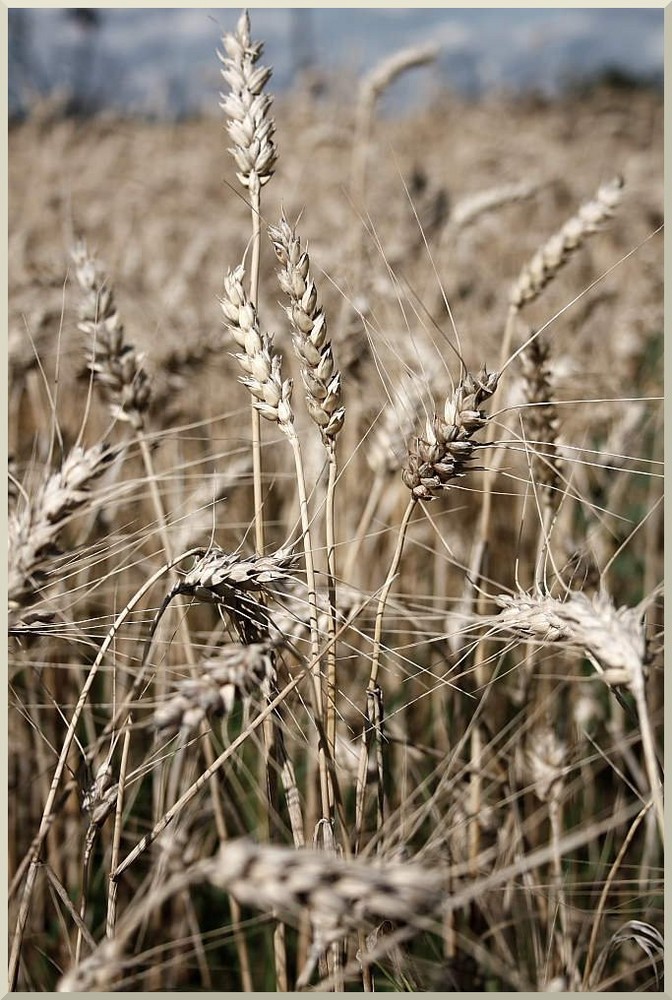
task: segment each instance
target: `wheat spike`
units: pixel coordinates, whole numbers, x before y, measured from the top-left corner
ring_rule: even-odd
[[[137,431],[144,427],[144,416],[149,406],[151,394],[148,376],[143,368],[143,358],[132,345],[125,341],[123,324],[118,313],[112,289],[97,260],[90,254],[85,240],[79,240],[71,251],[75,272],[82,294],[79,329],[90,337],[88,352],[88,366],[97,382],[109,397],[112,414],[117,419],[130,422]]]
[[[623,178],[618,177],[600,186],[594,198],[580,207],[577,213],[565,223],[563,227],[546,242],[523,268],[516,283],[511,290],[510,301],[512,306],[519,308],[537,298],[545,287],[555,276],[573,253],[583,245],[587,237],[599,231],[601,224],[612,216],[622,197]]]
[[[310,272],[310,260],[307,250],[303,249],[295,231],[283,216],[278,226],[269,227],[269,233],[277,256],[283,268],[279,275],[281,287],[289,297],[291,305],[286,310],[292,326],[294,346],[299,359],[309,415],[320,429],[325,444],[333,443],[344,422],[345,409],[342,403],[341,374],[335,368],[332,346],[328,337],[326,316],[318,300],[317,288]]]
[[[427,501],[433,499],[456,478],[464,474],[476,446],[471,436],[485,426],[488,417],[479,407],[495,393],[499,377],[497,373],[488,373],[484,368],[477,378],[469,374],[465,375],[450,398],[446,400],[443,417],[436,414],[427,422],[424,438],[417,437],[409,452],[406,466],[402,472],[402,480],[411,491],[414,498]]]
[[[57,539],[69,516],[82,508],[89,499],[92,483],[101,476],[116,455],[107,445],[99,444],[87,450],[79,446],[74,447],[66,457],[60,469],[47,477],[34,499],[13,511],[9,520],[9,537],[8,596],[10,609],[13,613],[31,603],[47,575],[49,560],[58,553]]]
[[[252,42],[250,34],[250,21],[247,11],[243,11],[238,21],[235,33],[226,34],[222,40],[228,57],[218,51],[218,56],[223,65],[221,72],[230,87],[230,93],[220,95],[220,106],[229,117],[227,128],[234,145],[230,150],[238,168],[237,176],[241,183],[250,190],[263,186],[270,180],[277,157],[277,150],[274,141],[275,124],[269,112],[273,98],[262,92],[272,73],[272,69],[257,65],[263,50],[263,42]]]
[[[243,699],[258,693],[264,698],[268,697],[276,677],[272,645],[268,642],[246,644],[234,644],[222,647],[215,656],[205,659],[201,662],[199,676],[186,679],[178,683],[176,693],[167,701],[155,710],[153,722],[155,727],[162,735],[179,730],[184,734],[190,732],[206,717],[213,715],[220,716],[231,712],[237,698]]]
[[[271,422],[275,422],[286,435],[291,436],[294,417],[291,405],[292,379],[282,380],[282,358],[273,348],[271,335],[260,332],[256,309],[250,301],[243,287],[244,269],[240,264],[236,269],[227,273],[224,284],[224,293],[220,302],[227,326],[242,351],[235,356],[244,372],[241,381],[251,392],[254,405],[261,415]]]

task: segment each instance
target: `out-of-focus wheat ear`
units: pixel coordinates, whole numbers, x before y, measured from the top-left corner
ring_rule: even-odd
[[[316,284],[310,272],[310,260],[307,250],[301,244],[294,229],[283,215],[278,226],[269,227],[269,234],[282,269],[279,273],[279,283],[291,302],[286,311],[291,323],[294,346],[299,360],[308,411],[312,419],[318,426],[326,446],[332,446],[344,422],[345,414],[342,398],[341,373],[336,369],[330,337],[328,336],[326,315],[319,302]]]
[[[329,852],[304,849],[300,851],[286,848],[256,845],[249,841],[239,840],[223,845],[211,868],[211,883],[230,893],[242,903],[267,912],[277,909],[296,919],[308,911],[313,929],[313,944],[307,965],[298,977],[297,988],[306,985],[321,954],[334,942],[354,931],[386,919],[396,921],[410,928],[421,926],[439,910],[446,893],[441,875],[415,864],[372,863],[360,859],[349,861]]]
[[[550,349],[548,344],[536,336],[522,355],[522,372],[526,405],[523,415],[526,443],[531,456],[530,467],[535,493],[540,509],[540,522],[537,547],[535,578],[540,588],[543,580],[545,555],[549,548],[551,524],[558,509],[561,492],[561,465],[557,448],[559,424],[557,409],[554,404],[552,374],[549,362]]]
[[[428,65],[435,61],[439,52],[438,47],[433,45],[407,47],[384,59],[363,77],[358,88],[356,108],[350,183],[351,198],[356,212],[364,218],[370,141],[376,105],[385,90],[400,76],[411,69]],[[348,256],[350,277],[353,284],[351,297],[357,295],[361,288],[363,240],[363,223],[360,217],[354,220]],[[343,327],[349,311],[348,301],[344,299],[339,326]]]
[[[624,180],[619,176],[600,186],[594,198],[582,205],[579,209],[535,254],[524,266],[510,293],[510,304],[518,309],[535,300],[568,260],[585,242],[588,237],[600,231],[602,224],[611,217],[621,201]]]
[[[536,185],[523,182],[514,184],[505,184],[479,191],[474,194],[465,196],[456,203],[450,214],[448,222],[448,229],[455,233],[475,223],[479,218],[487,213],[511,204],[526,200],[533,196],[537,190]]]
[[[573,952],[572,943],[567,916],[567,905],[563,880],[561,841],[563,830],[563,792],[565,780],[565,770],[568,753],[567,745],[558,737],[553,718],[547,718],[528,733],[525,759],[530,781],[537,797],[547,805],[551,830],[552,862],[552,891],[549,901],[548,914],[557,914],[561,933],[556,937],[560,963],[573,988],[581,981]]]
[[[201,483],[188,497],[184,503],[184,508],[187,512],[181,522],[176,544],[176,551],[183,551],[211,536],[215,517],[215,509],[220,502],[231,497],[235,491],[248,482],[252,464],[250,454],[243,454],[231,459],[225,471],[211,477],[202,477]]]
[[[104,992],[114,989],[114,983],[122,967],[122,949],[115,939],[105,941],[97,947],[95,951],[77,964],[60,979],[57,988],[57,992]]]
[[[532,446],[533,458],[533,476],[546,505],[557,508],[557,490],[560,483],[561,463],[557,450],[559,420],[554,398],[552,373],[549,361],[550,347],[537,336],[521,357],[525,399],[527,406],[524,412],[525,434]]]
[[[228,116],[227,130],[234,146],[230,149],[238,168],[237,176],[241,184],[252,191],[257,190],[270,180],[277,157],[277,150],[274,140],[275,124],[269,113],[273,98],[263,91],[272,74],[272,69],[256,65],[263,52],[263,42],[252,42],[250,31],[250,21],[248,13],[245,9],[240,16],[234,33],[227,33],[222,40],[226,55],[218,51],[218,56],[223,65],[220,72],[231,89],[227,94],[220,94],[220,106]]]
[[[91,500],[91,486],[102,475],[117,453],[105,444],[98,444],[87,450],[79,446],[74,447],[64,460],[60,470],[47,476],[34,499],[26,499],[25,505],[18,502],[9,519],[8,595],[10,618],[14,618],[34,601],[41,585],[47,580],[50,560],[58,553],[58,537],[70,516],[78,512]]]
[[[107,396],[113,416],[117,419],[130,422],[137,431],[144,427],[145,415],[150,403],[150,386],[148,377],[143,367],[143,356],[125,340],[124,327],[117,309],[112,288],[96,258],[90,253],[85,241],[79,239],[71,251],[76,276],[82,295],[80,307],[79,329],[88,336],[87,363],[95,381]]]
[[[207,717],[224,715],[230,712],[237,700],[252,697],[256,694],[260,700],[268,697],[276,676],[273,650],[269,642],[235,644],[224,646],[214,655],[202,661],[199,666],[199,675],[179,682],[176,687],[176,692],[170,699],[155,710],[153,722],[155,729],[163,736],[180,730],[186,736]]]

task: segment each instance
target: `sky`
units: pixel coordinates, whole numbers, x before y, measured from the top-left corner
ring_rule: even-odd
[[[250,8],[253,38],[265,41],[264,63],[274,66],[273,87],[280,92],[292,83],[298,66],[305,65],[329,73],[346,94],[349,82],[384,57],[407,45],[434,42],[442,52],[434,70],[418,70],[412,84],[403,80],[389,99],[393,107],[423,98],[440,87],[448,85],[472,96],[502,87],[516,90],[534,88],[550,95],[569,80],[593,76],[608,68],[639,77],[661,76],[663,64],[663,10],[654,8],[392,8]],[[172,117],[189,112],[216,112],[221,79],[215,53],[223,33],[234,28],[239,8],[146,8],[28,9],[14,8],[9,11],[10,98],[13,104],[25,102],[28,95],[66,88],[85,103],[162,117]]]

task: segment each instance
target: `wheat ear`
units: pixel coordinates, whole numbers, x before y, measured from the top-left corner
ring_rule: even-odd
[[[88,450],[76,445],[65,458],[60,470],[48,476],[34,498],[22,506],[18,505],[10,515],[8,527],[9,543],[8,582],[8,594],[10,621],[23,609],[33,602],[41,585],[47,579],[50,560],[58,553],[58,538],[70,517],[81,509],[91,500],[91,486],[105,472],[116,453],[108,445],[98,444]]]
[[[273,72],[270,68],[257,65],[263,51],[263,43],[251,41],[249,13],[245,10],[240,15],[235,32],[224,35],[223,44],[227,55],[217,52],[222,65],[221,73],[231,90],[226,94],[220,94],[220,105],[228,116],[227,129],[233,144],[230,150],[238,169],[237,176],[241,183],[249,191],[252,223],[252,245],[249,296],[252,305],[256,307],[258,300],[261,233],[261,188],[270,180],[277,157],[277,150],[274,140],[275,125],[270,113],[272,97],[263,91]],[[255,542],[258,554],[264,551],[264,536],[260,415],[254,407],[251,414],[254,501],[255,505]]]
[[[581,592],[572,592],[565,600],[558,600],[552,597],[521,593],[497,598],[502,610],[495,620],[497,626],[522,637],[564,643],[581,650],[590,658],[604,682],[617,691],[619,685],[627,686],[634,698],[641,731],[643,753],[661,837],[664,837],[664,822],[663,801],[654,741],[646,699],[645,680],[645,663],[646,647],[642,608],[616,608],[606,593],[602,592],[592,598]]]
[[[310,271],[310,257],[284,215],[278,226],[269,228],[269,234],[282,269],[279,274],[279,281],[290,302],[286,310],[291,323],[293,342],[299,361],[309,415],[318,427],[328,455],[329,469],[325,511],[327,576],[331,608],[330,635],[334,636],[336,628],[335,490],[338,473],[335,442],[345,420],[345,408],[343,404],[341,373],[336,369],[331,341],[328,336],[326,315],[319,302],[317,288]],[[332,646],[328,657],[327,670],[327,735],[332,757],[335,752],[336,649]]]
[[[271,336],[260,331],[256,310],[246,294],[243,285],[244,270],[241,265],[227,274],[221,305],[227,325],[241,350],[236,357],[244,373],[240,380],[251,392],[255,409],[270,422],[276,423],[291,444],[295,466],[303,540],[309,603],[311,614],[311,653],[314,661],[313,684],[316,718],[320,724],[324,714],[320,669],[317,596],[313,551],[304,468],[300,444],[294,425],[294,415],[291,405],[293,384],[291,379],[282,380],[282,358],[274,350]],[[321,790],[324,818],[329,816],[329,784],[323,746],[320,751]]]

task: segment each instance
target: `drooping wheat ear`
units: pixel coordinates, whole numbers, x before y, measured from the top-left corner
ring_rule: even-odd
[[[266,642],[247,644],[233,644],[225,646],[218,650],[215,656],[204,659],[199,666],[200,675],[179,682],[176,694],[155,710],[153,722],[155,728],[163,735],[180,730],[186,735],[206,717],[226,715],[231,711],[237,699],[243,699],[257,694],[262,698],[269,698],[276,675],[272,643]]]
[[[590,658],[605,683],[616,689],[620,686],[628,687],[634,698],[641,731],[643,752],[661,836],[664,836],[663,803],[653,734],[646,699],[645,686],[646,642],[642,608],[616,608],[607,594],[603,591],[591,598],[582,592],[571,592],[567,599],[559,600],[552,597],[521,593],[496,598],[502,610],[494,620],[496,625],[517,636],[543,641],[561,643],[580,650]]]
[[[252,42],[250,35],[250,21],[246,9],[239,18],[235,33],[228,33],[222,39],[228,58],[218,50],[218,56],[223,65],[221,73],[231,89],[229,93],[221,95],[220,106],[228,116],[227,130],[234,145],[230,150],[238,168],[237,175],[241,183],[251,191],[257,190],[270,180],[277,157],[277,151],[273,139],[275,128],[273,119],[269,113],[272,97],[264,93],[264,88],[272,73],[272,69],[256,65],[263,51],[263,42]]]
[[[401,75],[411,69],[428,65],[435,61],[439,52],[438,46],[432,44],[421,46],[412,46],[402,49],[381,61],[363,78],[360,84],[360,102],[367,110],[372,109],[376,102],[385,90]]]
[[[8,595],[10,612],[14,612],[30,604],[47,575],[49,559],[58,553],[57,539],[68,518],[83,507],[91,497],[91,486],[103,473],[117,453],[100,443],[87,450],[79,446],[74,447],[65,459],[59,471],[48,476],[32,501],[12,511],[9,520],[9,544]]]
[[[144,427],[144,416],[149,406],[151,393],[148,376],[143,367],[143,356],[136,351],[135,347],[125,341],[123,324],[117,310],[112,289],[98,262],[91,254],[84,240],[79,240],[71,251],[76,277],[82,292],[79,329],[90,337],[87,353],[88,366],[98,384],[102,387],[109,399],[112,413],[116,419],[130,422],[137,431]]]
[[[645,635],[640,608],[615,607],[608,596],[603,592],[591,598],[580,592],[575,591],[562,601],[550,596],[538,596],[532,592],[497,597],[497,604],[503,609],[495,620],[498,625],[523,638],[532,638],[550,642],[561,642],[589,652],[603,668],[603,679],[610,684],[629,684],[634,674],[641,672],[645,657]]]
[[[463,197],[456,204],[449,217],[449,227],[453,230],[463,229],[477,221],[482,215],[506,205],[528,199],[538,190],[535,185],[528,183],[518,183],[516,184],[505,184],[483,190]]]
[[[612,216],[622,197],[623,178],[617,177],[599,187],[594,198],[580,207],[576,215],[569,219],[561,229],[546,242],[523,268],[510,294],[510,304],[517,309],[537,298],[545,287],[554,277],[575,251],[582,246],[587,237],[599,231],[601,224]]]
[[[306,983],[318,958],[329,945],[351,931],[387,919],[413,927],[438,910],[446,894],[440,875],[414,864],[374,864],[361,859],[348,861],[328,852],[308,849],[296,850],[281,847],[259,846],[244,839],[223,844],[212,866],[212,883],[233,895],[240,903],[271,912],[275,908],[294,917],[309,912],[314,932],[313,944],[306,968],[301,973],[297,985]]]
[[[240,265],[227,273],[224,283],[224,293],[220,302],[227,326],[242,351],[234,355],[245,373],[240,380],[251,391],[254,406],[263,417],[277,424],[286,435],[291,436],[294,417],[291,406],[291,399],[293,384],[291,379],[282,380],[282,358],[274,351],[271,334],[261,334],[256,310],[250,301],[243,287],[244,268]]]
[[[289,298],[291,304],[286,309],[292,328],[293,341],[300,364],[308,411],[312,419],[318,426],[325,444],[333,443],[344,422],[345,409],[342,403],[341,373],[335,368],[332,346],[328,337],[326,316],[318,300],[318,292],[310,271],[310,260],[307,250],[303,249],[294,229],[283,215],[278,226],[269,227],[269,234],[282,269],[279,273],[280,285]]]
[[[166,608],[176,596],[185,595],[216,605],[228,613],[243,643],[248,644],[267,640],[269,635],[269,619],[266,605],[273,595],[269,584],[290,579],[290,570],[295,563],[295,557],[285,550],[279,550],[273,555],[244,557],[228,553],[215,546],[199,557],[194,565],[166,596],[153,622],[152,636]]]
[[[488,418],[480,406],[495,393],[499,377],[498,373],[488,373],[484,367],[478,377],[466,373],[445,405],[443,418],[437,414],[427,421],[425,436],[416,438],[409,451],[406,465],[402,472],[402,480],[410,490],[414,499],[428,501],[435,498],[456,478],[465,474],[469,462],[476,447],[472,436],[485,426]]]
[[[296,557],[286,550],[282,549],[271,555],[244,557],[224,551],[215,547],[199,558],[193,568],[187,572],[180,584],[181,591],[202,599],[214,601],[227,597],[232,590],[246,593],[263,591],[272,583],[291,579],[291,569],[296,565]]]

